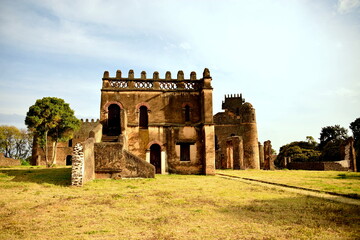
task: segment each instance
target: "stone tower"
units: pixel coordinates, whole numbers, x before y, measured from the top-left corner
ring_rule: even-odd
[[[226,95],[221,107],[226,111],[217,113],[214,117],[216,141],[216,162],[217,168],[252,169],[260,169],[259,150],[257,128],[255,110],[252,105],[244,100],[241,94],[236,94],[234,95]]]

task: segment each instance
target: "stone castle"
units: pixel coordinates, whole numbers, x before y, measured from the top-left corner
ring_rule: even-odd
[[[212,80],[209,69],[205,69],[201,78],[197,78],[197,73],[191,72],[189,79],[185,79],[183,71],[178,71],[176,78],[172,78],[171,73],[166,71],[165,78],[160,78],[158,72],[154,72],[152,78],[148,78],[146,72],[141,72],[140,78],[135,78],[133,70],[130,70],[127,77],[122,77],[122,72],[118,70],[115,77],[110,77],[109,73],[105,71],[102,80],[100,111],[100,120],[83,121],[81,128],[74,134],[74,138],[68,142],[59,144],[56,162],[59,165],[76,165],[74,161],[82,161],[83,172],[90,172],[90,178],[97,177],[150,177],[157,173],[199,174],[214,175],[215,168],[252,169],[260,169],[262,155],[259,149],[255,111],[251,104],[246,102],[241,95],[234,95],[226,96],[222,106],[225,111],[213,115],[212,96],[213,89],[211,84]],[[33,164],[44,164],[44,153],[34,143]]]

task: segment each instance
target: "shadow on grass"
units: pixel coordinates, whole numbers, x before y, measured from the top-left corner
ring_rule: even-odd
[[[31,169],[27,168],[25,169],[1,169],[0,172],[8,175],[9,176],[15,176],[11,181],[16,182],[31,182],[40,184],[45,183],[57,185],[62,186],[71,186],[71,168],[35,168]]]
[[[222,213],[230,215],[246,222],[255,222],[266,223],[266,225],[277,227],[290,239],[299,238],[296,232],[301,233],[301,238],[306,236],[310,238],[322,237],[328,234],[333,234],[332,230],[328,232],[329,229],[336,229],[336,231],[347,232],[351,239],[358,239],[360,232],[358,225],[360,218],[359,219],[360,207],[358,206],[334,203],[330,201],[304,196],[300,196],[295,198],[283,198],[267,200],[255,200],[248,204],[244,205],[229,205],[218,210]]]

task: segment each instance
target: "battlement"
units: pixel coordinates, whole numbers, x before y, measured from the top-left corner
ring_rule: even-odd
[[[90,119],[90,122],[89,119],[85,119],[84,121],[84,119],[80,119],[82,123],[95,123],[99,122],[99,119],[93,120],[95,119]]]
[[[243,103],[245,103],[245,99],[242,96],[242,94],[227,94],[229,95],[225,95],[225,101],[222,101],[222,109],[231,111],[235,113],[237,114],[235,115],[239,115],[240,112],[239,111]]]
[[[141,71],[140,78],[134,78],[134,71],[130,70],[127,77],[122,77],[122,72],[118,69],[115,77],[110,77],[109,72],[105,71],[102,79],[103,81],[103,85],[102,90],[130,90],[149,90],[172,91],[191,91],[198,90],[204,88],[211,88],[211,80],[210,71],[205,67],[203,74],[203,78],[197,79],[196,75],[198,75],[194,71],[190,73],[190,78],[185,80],[183,70],[178,71],[176,80],[171,77],[171,72],[167,71],[165,74],[165,78],[161,79],[157,71],[154,72],[152,78],[147,78],[147,74],[145,71]]]

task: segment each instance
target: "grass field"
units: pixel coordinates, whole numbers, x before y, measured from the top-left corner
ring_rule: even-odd
[[[248,178],[283,184],[300,187],[323,191],[326,192],[333,192],[343,194],[356,195],[360,197],[360,172],[350,172],[328,171],[315,171],[293,170],[266,171],[262,170],[248,170],[244,171],[232,170],[218,170],[217,172],[239,177]]]
[[[360,207],[342,204],[282,191],[271,187],[267,188],[212,176],[157,175],[155,179],[101,180],[95,180],[80,188],[69,186],[70,168],[58,168],[52,169],[32,168],[10,169],[0,169],[0,239],[327,239],[360,239]]]

